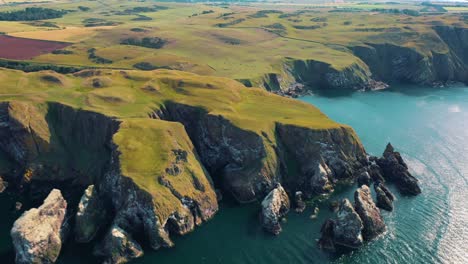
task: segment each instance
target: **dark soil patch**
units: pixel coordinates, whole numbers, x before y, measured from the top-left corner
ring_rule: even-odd
[[[39,55],[44,54],[50,53],[56,50],[62,49],[72,44],[70,43],[49,41],[20,38],[4,35],[0,35],[0,58],[20,60],[30,59]]]

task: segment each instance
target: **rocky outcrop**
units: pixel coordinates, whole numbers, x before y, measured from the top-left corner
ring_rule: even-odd
[[[331,251],[335,251],[337,246],[339,247],[352,248],[357,248],[363,245],[364,239],[362,235],[363,223],[360,217],[356,212],[351,202],[347,199],[343,199],[340,203],[336,219],[330,219],[326,220],[321,229],[321,237],[318,242],[320,248]]]
[[[280,223],[281,219],[289,212],[290,206],[290,201],[288,196],[286,192],[282,186],[279,185],[269,193],[262,202],[262,211],[261,213],[262,225],[265,230],[277,236],[282,230]]]
[[[366,171],[364,171],[360,173],[357,179],[358,185],[359,186],[365,185],[369,186],[372,179],[368,172]]]
[[[324,250],[330,251],[334,251],[336,250],[334,240],[334,235],[335,221],[331,219],[327,219],[323,224],[320,231],[321,232],[321,236],[318,242],[319,247]]]
[[[93,185],[90,185],[85,191],[79,202],[78,208],[75,219],[75,239],[77,242],[84,243],[91,241],[95,236],[101,227],[105,222],[107,215],[107,210],[103,203],[98,196],[97,192]]]
[[[59,255],[65,236],[65,228],[64,228],[67,203],[63,198],[59,190],[53,189],[44,202],[39,208],[27,211],[15,222],[11,231],[11,235],[16,253],[16,263],[20,264],[39,263],[55,263]]]
[[[419,186],[418,181],[408,170],[408,166],[407,165],[402,158],[399,152],[395,152],[393,146],[389,143],[386,148],[383,154],[383,157],[377,160],[378,165],[380,166],[383,172],[384,177],[389,181],[395,183],[401,193],[407,195],[416,195],[421,193],[421,190]]]
[[[360,247],[363,243],[363,237],[361,232],[363,229],[363,223],[361,219],[348,199],[344,199],[340,204],[339,210],[338,210],[333,231],[333,240],[335,244],[351,248],[356,248]]]
[[[104,263],[109,264],[116,264],[125,263],[133,259],[143,256],[143,251],[140,245],[134,240],[131,237],[126,231],[122,229],[117,226],[112,226],[109,231],[106,235],[103,241],[95,250],[95,255],[105,257]]]
[[[376,201],[376,206],[382,209],[389,211],[393,211],[393,203],[394,197],[388,189],[381,183],[375,183],[374,185],[374,189],[376,194],[377,202]]]
[[[337,246],[354,249],[363,245],[364,241],[368,241],[375,238],[386,230],[386,227],[379,210],[374,203],[372,199],[369,187],[366,185],[362,185],[355,193],[355,206],[352,205],[348,199],[344,199],[340,204],[336,219],[328,219],[323,225],[321,231],[321,237],[318,243],[322,249],[334,251]]]
[[[217,116],[209,114],[199,108],[173,103],[167,103],[164,118],[173,121],[181,122],[185,127],[200,156],[202,162],[211,174],[216,176],[215,181],[220,183],[224,190],[231,194],[240,202],[249,202],[262,197],[268,190],[272,189],[279,180],[279,168],[274,156],[267,159],[267,150],[265,145],[261,136],[253,132],[238,128],[222,116]]]
[[[181,124],[159,120],[143,119],[133,119],[122,122],[112,141],[113,147],[110,168],[99,183],[99,195],[107,202],[114,213],[113,225],[118,227],[140,242],[148,245],[153,249],[174,246],[170,238],[171,234],[183,235],[194,230],[196,226],[211,219],[218,210],[217,198],[209,175],[200,163],[194,148]],[[142,157],[149,158],[150,162],[141,164],[137,168],[133,165],[140,162]]]
[[[355,208],[357,213],[361,219],[363,223],[363,228],[362,233],[365,240],[369,240],[373,239],[384,232],[386,228],[385,224],[379,210],[372,199],[370,188],[366,185],[364,185],[355,192]]]
[[[343,127],[334,129],[320,130],[313,130],[295,126],[278,124],[276,130],[282,146],[282,153],[286,155],[285,160],[294,160],[296,165],[297,171],[290,171],[283,177],[282,182],[283,186],[288,190],[301,190],[306,198],[331,192],[333,190],[333,186],[338,180],[349,179],[353,177],[366,161],[366,153],[359,141],[357,141],[354,132],[351,128]],[[293,169],[286,166],[285,171]]]
[[[295,211],[299,213],[303,212],[306,208],[306,204],[303,198],[303,193],[301,191],[297,191],[295,194],[294,204],[295,206]]]

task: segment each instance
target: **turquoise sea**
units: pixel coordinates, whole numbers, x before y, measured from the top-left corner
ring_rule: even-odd
[[[153,263],[164,264],[193,263],[264,264],[307,263],[468,263],[468,87],[452,87],[443,89],[403,86],[391,90],[365,93],[356,93],[344,96],[326,95],[307,96],[299,99],[315,105],[335,120],[352,126],[360,137],[368,152],[374,155],[381,155],[387,143],[391,142],[406,158],[412,172],[420,181],[423,191],[420,196],[408,198],[399,196],[397,191],[390,186],[396,195],[395,210],[390,213],[382,211],[389,230],[385,235],[357,250],[338,255],[325,253],[317,248],[316,241],[320,235],[320,227],[324,220],[333,215],[328,209],[328,202],[319,203],[320,212],[317,219],[311,219],[312,205],[302,215],[291,212],[283,226],[283,231],[277,238],[265,234],[258,225],[258,205],[239,206],[228,201],[223,202],[220,212],[215,218],[187,236],[175,238],[176,247],[155,252],[146,249],[144,257],[133,262],[145,264]],[[0,197],[0,209],[2,213],[0,224],[0,263],[9,263],[14,261],[9,239],[9,230],[16,216],[9,211],[16,200],[3,194]],[[67,245],[58,263],[100,263],[89,255],[90,247]],[[352,196],[356,186],[342,188],[330,199],[339,199]]]

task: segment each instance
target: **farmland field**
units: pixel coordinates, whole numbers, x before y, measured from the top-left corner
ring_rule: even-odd
[[[0,27],[6,34],[19,37],[58,41],[73,42],[68,48],[70,54],[37,54],[38,56],[23,58],[42,63],[63,64],[90,67],[113,67],[129,69],[142,68],[138,65],[145,65],[146,69],[167,68],[256,82],[268,74],[279,74],[284,71],[285,58],[302,59],[311,59],[325,63],[338,70],[362,63],[350,52],[350,47],[370,43],[386,43],[414,47],[424,53],[444,51],[444,46],[439,44],[432,28],[435,24],[457,25],[466,23],[457,13],[447,12],[443,14],[414,16],[401,13],[381,15],[386,9],[401,12],[421,10],[425,7],[411,2],[396,4],[386,2],[370,4],[351,2],[341,4],[300,2],[296,4],[277,3],[213,4],[197,4],[120,1],[85,1],[77,2],[60,1],[53,3],[42,3],[42,7],[70,10],[64,17],[46,20],[48,27],[43,23],[36,23],[0,22]],[[164,46],[156,49],[147,47],[122,45],[124,39],[156,38],[165,40]],[[4,6],[4,10],[18,10],[35,4],[20,4],[13,6]],[[89,49],[95,49],[94,55],[102,59],[89,58]]]
[[[30,59],[39,55],[47,53],[64,48],[70,45],[70,43],[48,41],[22,38],[12,37],[13,36],[0,35],[0,58],[14,59],[18,60],[25,59]]]

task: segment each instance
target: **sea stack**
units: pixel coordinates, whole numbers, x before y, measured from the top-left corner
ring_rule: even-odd
[[[290,206],[290,201],[288,196],[286,192],[282,186],[279,183],[276,188],[271,191],[265,198],[262,202],[262,225],[265,230],[277,236],[282,230],[280,223],[281,219],[289,212]]]
[[[402,158],[400,153],[395,151],[392,145],[389,142],[383,154],[383,157],[377,160],[378,165],[380,166],[383,172],[385,179],[395,184],[400,192],[405,195],[417,195],[421,193],[421,190],[419,186],[418,181],[408,170],[408,166],[407,165]]]
[[[58,189],[53,189],[38,209],[34,208],[25,212],[15,223],[11,231],[11,235],[16,255],[16,264],[42,263],[46,264],[51,263],[55,263],[60,253],[65,235],[65,228],[64,228],[67,203]]]

